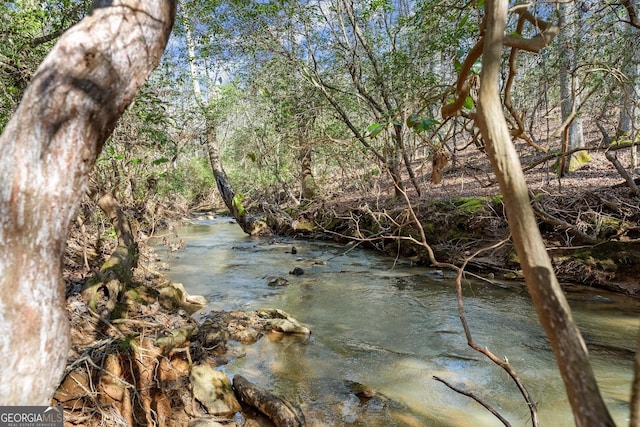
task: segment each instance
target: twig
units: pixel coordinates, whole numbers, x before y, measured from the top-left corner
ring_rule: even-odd
[[[370,240],[368,239],[359,239],[359,241],[358,241],[350,247],[350,248],[338,255],[336,255],[327,259],[327,261],[330,261],[338,257],[343,256],[347,254],[353,250],[357,247],[364,242]],[[324,230],[325,232],[329,230]]]
[[[452,385],[443,379],[437,376],[432,376],[433,379],[442,383],[446,385],[446,386],[460,394],[464,395],[471,398],[484,407],[503,423],[505,426],[510,427],[510,423],[503,417],[492,407],[471,392],[465,391]]]
[[[598,239],[587,234],[581,231],[575,226],[552,215],[545,211],[537,202],[533,202],[532,207],[536,215],[549,224],[563,228],[580,237],[584,241],[588,243],[593,244],[598,243]]]
[[[97,319],[102,322],[110,329],[114,331],[118,337],[122,339],[126,338],[126,336],[117,328],[110,322],[92,310],[89,310],[89,313]]]

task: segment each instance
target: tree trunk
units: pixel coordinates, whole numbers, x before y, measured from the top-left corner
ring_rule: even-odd
[[[307,147],[302,147],[300,151],[301,177],[302,198],[305,200],[312,200],[316,197],[317,187],[314,178],[312,168],[312,160],[311,156],[312,150]]]
[[[116,122],[160,59],[175,17],[175,2],[168,0],[125,1],[116,0],[109,2],[97,2],[89,15],[63,35],[35,73],[19,107],[0,137],[0,173],[5,183],[0,189],[0,357],[4,366],[0,371],[0,402],[4,405],[48,405],[66,363],[69,343],[68,321],[64,307],[65,290],[61,275],[62,258],[69,225],[86,188],[87,178],[106,138],[111,134]]]
[[[563,134],[563,153],[585,146],[581,116],[576,113],[580,100],[575,90],[575,82],[573,74],[577,64],[576,53],[579,41],[577,31],[579,16],[576,5],[573,1],[559,4],[561,32],[559,36],[560,50],[560,68],[559,72],[561,99],[561,114],[563,123],[569,121],[568,127]],[[560,176],[568,172],[573,172],[589,160],[588,154],[584,151],[573,153],[568,158],[562,157],[559,171]]]
[[[600,395],[589,360],[586,346],[572,317],[570,309],[554,273],[531,207],[526,184],[518,155],[512,143],[499,96],[498,80],[508,4],[507,0],[495,0],[486,2],[486,29],[483,52],[483,62],[478,109],[478,124],[487,145],[487,151],[503,195],[510,229],[524,275],[527,286],[540,321],[549,339],[563,379],[577,426],[613,426],[614,424]]]
[[[249,217],[242,204],[242,198],[234,193],[233,189],[222,164],[221,157],[217,140],[217,130],[215,124],[208,116],[206,119],[206,142],[212,169],[220,195],[229,211],[243,231],[250,235],[257,235],[267,231],[268,227],[264,221]]]
[[[640,49],[639,33],[638,29],[628,24],[626,29],[627,37],[625,42],[627,46],[625,62],[623,66],[624,73],[627,78],[623,85],[623,105],[621,110],[616,133],[616,139],[632,140],[632,160],[631,167],[634,168],[638,167],[637,151],[636,141],[639,110],[636,104],[640,95],[640,61],[637,56]]]
[[[117,239],[117,245],[115,250],[103,265],[97,275],[90,281],[88,286],[82,293],[89,306],[97,312],[104,318],[108,318],[115,308],[121,294],[131,280],[133,270],[136,266],[138,251],[131,225],[120,205],[111,192],[107,192],[97,197],[97,204],[111,222],[116,233]],[[104,296],[105,302],[98,301]]]
[[[394,140],[397,148],[401,153],[404,165],[407,171],[412,184],[418,196],[422,195],[420,186],[416,176],[411,165],[411,161],[408,152],[405,145],[404,132],[404,124],[393,124],[394,134]]]
[[[206,145],[213,173],[219,193],[229,211],[243,231],[251,236],[266,232],[268,228],[265,222],[248,217],[242,203],[241,198],[234,193],[232,186],[224,169],[222,163],[220,150],[217,138],[217,125],[215,119],[207,109],[207,103],[202,93],[199,80],[199,75],[195,60],[195,44],[193,40],[188,14],[184,0],[178,0],[184,19],[185,35],[193,90],[196,101],[205,119],[205,131]]]

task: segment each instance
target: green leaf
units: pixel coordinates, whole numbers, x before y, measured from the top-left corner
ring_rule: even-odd
[[[463,108],[468,109],[473,109],[475,104],[473,99],[471,96],[467,96],[463,104]]]
[[[368,136],[372,138],[376,137],[384,128],[383,124],[378,123],[374,123],[367,128]]]
[[[131,163],[138,164],[142,162],[141,159],[137,158],[133,158],[131,161]]]
[[[413,114],[406,118],[406,123],[409,128],[415,128],[420,123],[420,119],[418,115],[414,114]]]
[[[248,153],[247,155],[251,161],[255,163],[257,159],[257,157],[255,153],[251,152],[252,153]]]
[[[439,125],[441,123],[437,120],[428,118],[421,121],[418,130],[419,132],[423,131],[428,130],[435,125]]]
[[[245,214],[245,210],[241,202],[243,198],[243,196],[239,194],[238,194],[233,197],[232,202],[232,206],[236,208],[240,216],[244,216]]]
[[[115,155],[114,158],[116,160],[121,160],[123,159],[123,155]]]
[[[166,157],[163,157],[153,160],[152,164],[155,166],[165,163],[169,162],[169,159]]]
[[[482,68],[482,64],[481,60],[476,60],[472,66],[470,72],[475,75],[479,75],[481,72]]]
[[[431,118],[422,119],[415,114],[413,114],[407,118],[407,126],[413,129],[418,133],[423,131],[428,130],[435,125],[439,125],[440,123],[438,120]]]

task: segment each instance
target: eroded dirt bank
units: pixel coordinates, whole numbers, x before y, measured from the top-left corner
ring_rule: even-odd
[[[403,200],[389,200],[385,202],[360,202],[355,206],[343,203],[309,205],[301,212],[293,212],[291,235],[322,239],[327,238],[345,242],[356,241],[395,257],[407,257],[419,264],[430,265],[426,244],[431,247],[438,261],[460,265],[469,258],[467,269],[491,279],[522,279],[517,256],[509,238],[509,231],[501,196],[467,196],[425,201],[416,200],[409,205]],[[640,295],[640,207],[640,197],[629,195],[627,188],[611,187],[559,195],[544,193],[533,194],[533,204],[547,248],[560,281],[610,290],[636,297]],[[419,227],[414,216],[421,222]]]

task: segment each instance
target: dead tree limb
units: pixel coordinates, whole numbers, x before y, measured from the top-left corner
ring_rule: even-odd
[[[485,408],[501,421],[505,426],[509,427],[512,425],[503,417],[491,406],[485,402],[477,396],[471,392],[466,391],[454,386],[445,380],[437,376],[432,376],[433,379],[440,382],[444,384],[452,390],[458,393],[469,397],[474,400]]]
[[[628,186],[633,194],[640,194],[640,190],[636,184],[634,178],[628,172],[621,163],[617,156],[615,151],[607,150],[605,153],[605,157],[612,163],[618,172],[625,180]]]
[[[233,379],[233,386],[239,399],[246,404],[255,408],[264,414],[278,427],[302,427],[306,425],[305,419],[301,411],[290,403],[276,395],[260,388],[256,386],[240,375],[235,375]]]
[[[485,347],[484,348],[475,343],[472,337],[464,312],[464,308],[462,292],[462,279],[467,263],[479,254],[486,250],[494,249],[502,245],[508,241],[510,237],[491,246],[478,251],[464,261],[463,265],[459,267],[452,264],[437,262],[432,249],[428,244],[424,230],[405,192],[403,192],[406,201],[409,206],[409,210],[413,220],[416,224],[420,231],[423,246],[427,249],[431,260],[433,264],[440,267],[449,268],[457,272],[457,278],[456,280],[458,296],[458,309],[459,315],[467,340],[467,344],[472,348],[485,356],[494,363],[502,368],[511,378],[515,383],[520,391],[530,411],[532,422],[534,427],[538,426],[537,408],[534,400],[506,358],[504,360],[500,359]]]
[[[463,264],[459,269],[456,279],[457,296],[459,317],[464,330],[468,345],[472,348],[486,357],[506,372],[515,383],[522,395],[529,408],[533,426],[537,427],[539,424],[537,413],[536,403],[509,362],[507,358],[500,359],[486,347],[482,347],[474,341],[465,316],[462,289],[462,276],[468,262],[484,251],[494,249],[504,244],[511,239],[511,235],[505,239],[497,243],[490,247],[481,249],[466,259]],[[487,408],[495,415],[497,415],[491,409]],[[502,421],[503,417],[497,416]]]
[[[595,244],[599,242],[597,238],[583,232],[579,230],[576,226],[569,223],[546,212],[537,202],[533,202],[532,207],[535,214],[545,222],[556,227],[559,227],[568,231],[572,234],[580,238],[584,242],[590,244]]]
[[[617,157],[615,150],[611,150],[612,139],[611,138],[604,128],[600,122],[595,122],[602,135],[604,144],[609,147],[605,152],[605,156],[614,166],[620,175],[624,178],[632,192],[632,193],[637,195],[640,194],[640,190],[637,186],[633,178],[624,167],[621,163]]]

